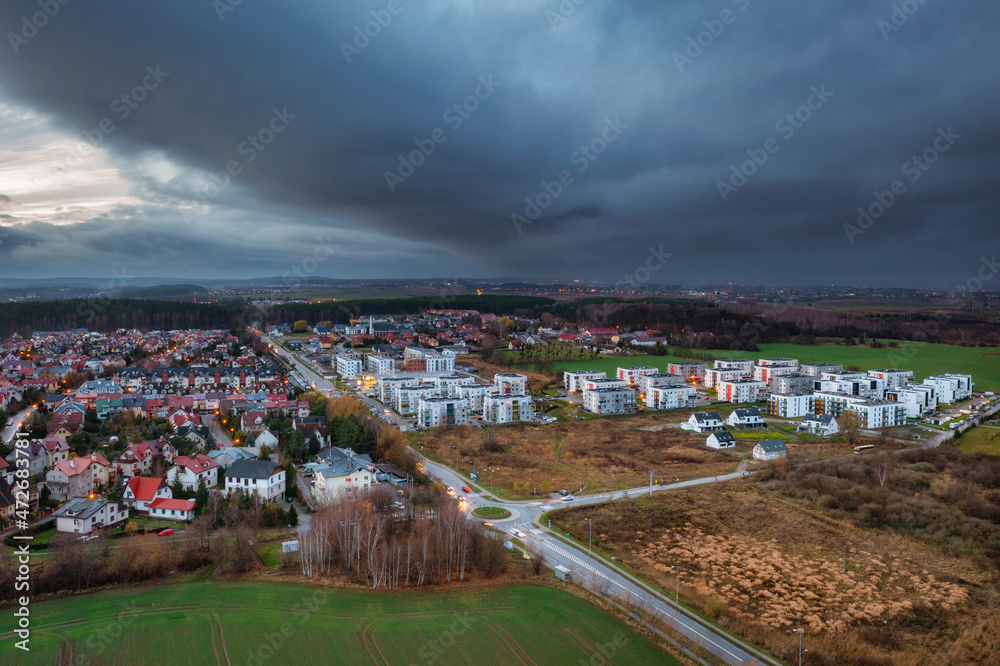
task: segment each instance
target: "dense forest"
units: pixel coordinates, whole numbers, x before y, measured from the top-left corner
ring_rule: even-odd
[[[555,301],[547,298],[513,295],[458,295],[444,292],[439,296],[417,296],[405,298],[377,299],[361,299],[338,302],[330,302],[311,304],[289,304],[273,306],[268,311],[270,323],[292,323],[298,320],[304,320],[314,323],[318,321],[329,321],[335,324],[349,323],[350,318],[381,314],[415,314],[428,309],[476,310],[487,313],[506,314],[527,314],[537,309],[552,307]]]
[[[26,335],[38,330],[65,330],[75,328],[86,328],[99,331],[108,331],[121,328],[156,329],[227,328],[246,325],[246,305],[237,302],[205,304],[169,301],[101,298],[43,301],[0,304],[0,335],[7,336],[15,332]]]

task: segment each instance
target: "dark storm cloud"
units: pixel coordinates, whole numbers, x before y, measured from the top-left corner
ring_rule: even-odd
[[[240,171],[212,202],[274,205],[300,212],[304,225],[358,226],[440,248],[439,275],[467,261],[493,274],[544,274],[617,279],[645,259],[648,247],[668,240],[675,257],[653,278],[658,281],[728,280],[730,275],[781,282],[867,282],[951,284],[962,277],[984,246],[996,245],[998,147],[998,44],[992,33],[1000,12],[994,3],[897,2],[917,10],[893,23],[893,3],[824,0],[786,8],[752,0],[697,3],[585,1],[564,17],[557,2],[517,1],[491,7],[459,0],[424,3],[400,1],[401,10],[386,21],[387,2],[245,2],[219,16],[212,3],[67,3],[28,39],[22,18],[40,11],[35,1],[8,0],[0,6],[0,27],[17,35],[0,49],[0,86],[9,97],[56,118],[63,128],[97,137],[124,160],[157,150],[182,165],[218,174],[235,161]],[[844,227],[900,174],[904,164],[932,144],[939,128],[951,127],[962,137],[852,244]],[[177,242],[194,254],[216,248],[187,225],[165,230],[148,223],[130,239],[102,238],[120,254],[148,258],[153,247],[193,269],[204,264],[170,248]],[[762,149],[770,138],[780,147],[724,201],[716,184]],[[574,177],[520,235],[512,222],[565,170]],[[138,184],[150,197],[183,205],[199,191],[183,178],[166,185],[148,179]],[[615,118],[626,128],[592,160],[579,153]],[[276,110],[293,117],[262,151],[245,142],[268,127]],[[833,93],[803,121],[793,116],[822,85]],[[374,12],[388,24],[347,52]],[[410,172],[400,165],[419,143],[435,150]],[[24,242],[44,242],[45,233],[24,231]],[[386,171],[406,175],[390,191]],[[156,223],[181,221],[161,212]]]

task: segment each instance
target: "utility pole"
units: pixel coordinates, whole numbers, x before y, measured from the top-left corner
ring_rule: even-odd
[[[592,552],[592,520],[589,518],[584,518],[584,520],[588,522],[589,530],[588,552]]]
[[[653,470],[649,470],[649,494],[650,498],[652,496],[653,474]]]
[[[846,574],[847,562],[847,544],[845,541],[844,548],[844,558],[843,573]]]

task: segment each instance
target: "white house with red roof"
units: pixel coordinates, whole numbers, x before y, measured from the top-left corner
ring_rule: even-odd
[[[148,510],[150,518],[157,518],[187,522],[194,519],[195,505],[195,501],[191,500],[163,498],[157,498],[148,505]]]
[[[257,431],[265,427],[267,416],[265,412],[255,411],[251,411],[243,414],[241,418],[241,429],[245,432]]]
[[[193,456],[180,456],[176,458],[174,466],[167,471],[167,480],[171,485],[179,478],[184,488],[188,490],[196,490],[203,479],[208,489],[218,484],[218,473],[219,465],[215,460],[204,454],[198,454]]]
[[[141,477],[136,476],[129,479],[123,493],[122,500],[126,505],[138,511],[148,511],[149,503],[159,498],[172,499],[172,490],[163,478]]]

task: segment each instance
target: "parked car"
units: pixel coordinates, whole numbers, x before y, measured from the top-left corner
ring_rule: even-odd
[[[575,498],[571,495],[567,494],[562,497],[561,500],[565,502],[566,501],[571,501]]]
[[[559,493],[561,496],[565,496],[569,494],[570,493],[566,490],[560,490]]]
[[[169,536],[174,534],[174,532],[172,528],[168,528],[163,530],[158,533],[159,536]]]

